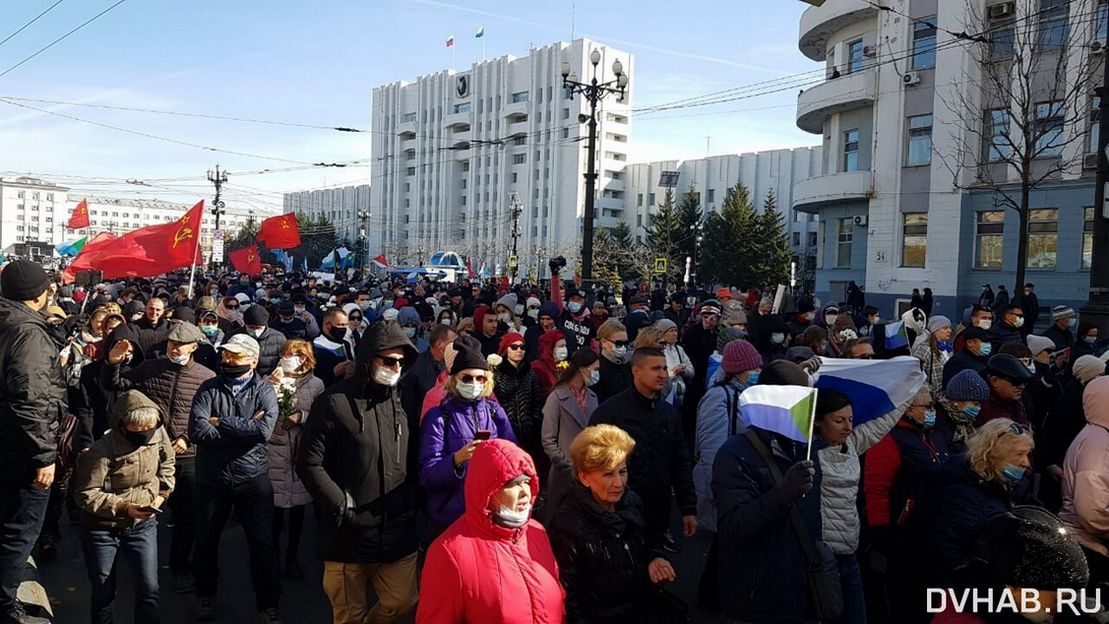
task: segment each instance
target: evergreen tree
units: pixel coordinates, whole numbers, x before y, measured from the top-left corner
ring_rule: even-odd
[[[297,212],[296,216],[301,236],[301,246],[295,250],[291,250],[294,260],[294,267],[298,268],[302,267],[303,261],[307,257],[309,267],[315,268],[319,266],[325,256],[333,250],[342,245],[333,224],[323,215],[310,216]]]
[[[695,252],[697,231],[703,220],[699,195],[692,186],[687,193],[683,194],[677,208],[677,215],[678,227],[677,234],[673,239],[676,257],[672,262],[676,260],[683,268],[686,256],[692,258]]]
[[[660,256],[671,257],[673,250],[673,242],[677,237],[680,226],[679,216],[674,203],[674,195],[672,189],[667,189],[663,201],[650,216],[650,223],[646,228],[646,244]]]
[[[754,225],[758,217],[751,203],[748,189],[740,183],[731,189],[720,211],[711,213],[706,221],[704,238],[699,259],[699,274],[704,277],[704,282],[725,285],[742,285],[754,278],[754,251],[757,247]]]
[[[633,246],[634,242],[629,224],[621,221],[618,225],[610,230],[608,234],[612,245],[616,250],[629,249]],[[615,268],[622,280],[627,281],[636,279],[640,277],[632,264],[629,262],[624,254],[615,253],[613,259]]]
[[[775,285],[786,282],[789,276],[789,268],[792,256],[781,213],[777,210],[775,192],[770,189],[764,201],[763,212],[756,217],[754,224],[754,240],[757,244],[757,256],[753,258],[756,286]]]

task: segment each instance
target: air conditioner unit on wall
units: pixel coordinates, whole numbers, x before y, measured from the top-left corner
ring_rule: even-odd
[[[1083,169],[1090,170],[1096,169],[1098,165],[1098,156],[1095,152],[1090,154],[1085,154],[1083,157]]]
[[[988,10],[988,17],[991,19],[997,19],[1009,17],[1015,13],[1015,2],[1006,2],[990,6]]]
[[[864,215],[858,215],[853,217],[853,222],[855,226],[864,227],[868,225],[868,216]]]
[[[863,51],[863,55],[866,57],[876,57],[878,50],[878,44],[872,44],[864,46]]]
[[[902,81],[905,86],[914,86],[920,84],[921,78],[919,72],[908,72],[902,76]]]
[[[1105,44],[1101,41],[1093,41],[1089,47],[1091,55],[1100,55],[1105,53]]]

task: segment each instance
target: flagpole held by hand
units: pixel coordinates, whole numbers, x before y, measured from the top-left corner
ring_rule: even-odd
[[[813,391],[812,402],[812,406],[809,420],[808,439],[808,445],[806,448],[806,460],[810,460],[813,440],[813,433],[815,418],[818,395],[818,390],[814,388]]]

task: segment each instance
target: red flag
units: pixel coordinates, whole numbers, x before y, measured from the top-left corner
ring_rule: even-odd
[[[68,229],[74,229],[87,228],[90,224],[87,203],[87,199],[82,199],[77,205],[72,213],[67,225]]]
[[[383,254],[372,259],[375,265],[382,269],[388,268],[388,261],[385,255]]]
[[[291,213],[280,215],[265,219],[261,224],[257,240],[270,249],[287,249],[299,247],[301,243],[298,225],[295,214]]]
[[[259,256],[259,251],[257,245],[252,245],[241,248],[229,252],[228,256],[234,268],[242,274],[257,275],[262,273],[262,267]]]
[[[176,221],[141,228],[116,237],[99,235],[87,244],[66,271],[70,277],[83,270],[102,270],[104,279],[116,279],[124,277],[151,277],[203,261],[199,253],[200,230],[204,204],[203,199]]]

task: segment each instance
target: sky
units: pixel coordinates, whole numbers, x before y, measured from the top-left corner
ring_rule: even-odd
[[[9,69],[118,0],[8,0],[0,5],[0,176],[32,174],[72,187],[70,194],[191,200],[212,195],[205,173],[218,163],[229,172],[226,201],[263,210],[280,208],[282,192],[369,183],[370,132],[346,133],[328,129],[338,126],[369,130],[373,86],[450,68],[453,52],[444,45],[449,34],[455,36],[454,67],[461,70],[481,58],[482,46],[473,33],[484,25],[485,56],[526,56],[530,47],[586,36],[635,55],[633,108],[647,107],[820,69],[796,50],[798,20],[806,5],[798,1],[734,0],[599,0],[572,2],[568,0],[126,0],[91,23],[15,69]],[[816,145],[820,137],[799,131],[794,123],[797,88],[703,107],[690,107],[632,116],[631,160],[637,162]],[[266,124],[103,109],[35,100],[171,111],[314,126]],[[311,163],[349,163],[362,160],[362,166],[312,168]],[[46,14],[14,36],[8,36],[57,2]]]

